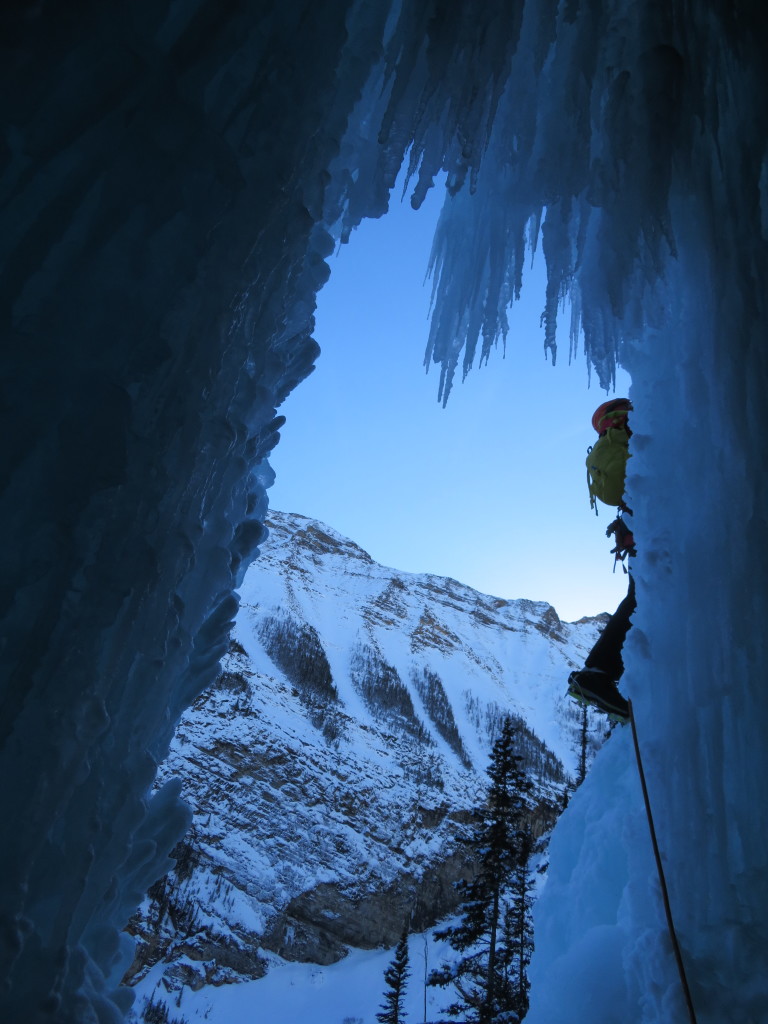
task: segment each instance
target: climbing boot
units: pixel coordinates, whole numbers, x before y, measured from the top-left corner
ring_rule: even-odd
[[[602,670],[594,668],[586,668],[570,673],[568,694],[576,699],[579,703],[588,704],[605,713],[612,720],[626,725],[629,721],[629,705],[620,693],[614,681]]]

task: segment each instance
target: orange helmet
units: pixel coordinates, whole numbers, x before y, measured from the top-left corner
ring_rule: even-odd
[[[592,418],[592,425],[599,435],[603,435],[610,427],[622,427],[631,435],[627,421],[629,412],[633,408],[630,400],[625,397],[608,401],[599,406]]]

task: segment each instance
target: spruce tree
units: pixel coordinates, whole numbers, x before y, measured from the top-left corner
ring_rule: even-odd
[[[528,864],[533,845],[533,837],[528,827],[522,836],[521,855],[511,880],[509,905],[505,917],[505,937],[506,959],[509,972],[505,979],[508,988],[512,1008],[521,1021],[528,1012],[530,983],[526,974],[534,947],[531,910],[533,905],[533,880]]]
[[[579,756],[576,783],[576,787],[581,786],[586,776],[587,768],[588,730],[589,726],[588,717],[588,709],[585,703],[581,708],[582,717],[580,725],[579,742]]]
[[[382,1024],[403,1024],[405,1017],[403,1006],[403,1001],[407,979],[409,975],[408,930],[406,926],[396,948],[394,958],[385,971],[384,978],[387,989],[384,994],[384,1002],[381,1006],[381,1011],[376,1014],[377,1020]]]
[[[444,966],[430,975],[429,983],[442,987],[452,985],[460,998],[444,1010],[447,1014],[477,1024],[497,1024],[518,1018],[516,993],[519,988],[519,973],[511,970],[516,947],[509,945],[505,924],[508,914],[511,887],[517,871],[527,861],[530,851],[527,823],[529,809],[527,799],[532,786],[522,766],[522,758],[515,753],[515,728],[511,719],[507,718],[492,753],[488,771],[490,787],[472,838],[478,857],[478,871],[473,881],[458,884],[463,897],[460,924],[434,934],[436,939],[447,939],[453,949],[465,955],[456,963]]]

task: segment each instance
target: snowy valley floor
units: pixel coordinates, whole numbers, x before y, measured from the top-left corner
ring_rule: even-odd
[[[169,1010],[169,1018],[189,1022],[206,1021],[210,1024],[253,1024],[256,1020],[269,1024],[373,1024],[384,993],[384,972],[392,958],[393,950],[353,951],[342,961],[329,967],[285,962],[274,956],[268,975],[257,981],[214,988],[208,987],[198,992],[184,989],[179,1000],[176,995],[164,997]],[[412,935],[409,944],[411,975],[404,1003],[408,1022],[424,1021],[424,969],[425,935]],[[161,998],[162,988],[156,990],[161,969],[156,968],[138,987],[134,1010],[139,1012],[150,997]],[[427,1020],[439,1020],[440,1010],[449,1001],[446,992],[427,988]],[[430,932],[426,934],[428,965],[430,970],[451,952],[446,944],[433,942]],[[129,1020],[141,1019],[134,1014]]]

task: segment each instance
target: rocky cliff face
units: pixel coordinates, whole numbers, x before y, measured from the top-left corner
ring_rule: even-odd
[[[454,882],[473,870],[462,840],[472,811],[482,799],[489,752],[502,718],[510,712],[520,720],[520,750],[536,782],[536,826],[541,832],[552,823],[574,763],[579,714],[563,696],[568,670],[583,661],[603,622],[598,618],[563,624],[549,604],[485,596],[451,579],[403,573],[378,565],[360,548],[319,522],[273,511],[268,542],[246,578],[230,651],[217,682],[183,717],[159,783],[178,775],[194,816],[190,834],[177,849],[177,868],[151,891],[131,927],[140,940],[133,978],[162,963],[165,987],[199,986],[261,976],[274,956],[329,965],[344,956],[348,948],[393,945],[408,918],[419,931],[455,908]]]

